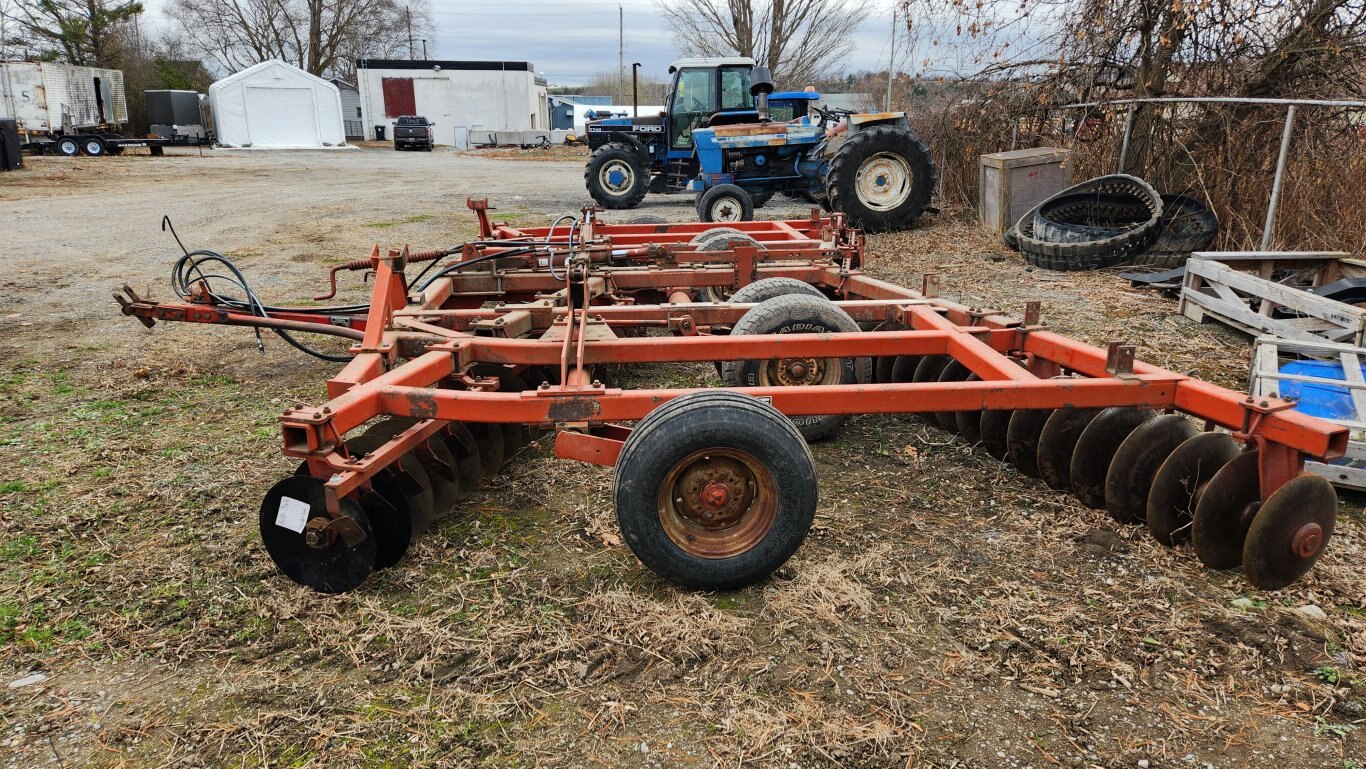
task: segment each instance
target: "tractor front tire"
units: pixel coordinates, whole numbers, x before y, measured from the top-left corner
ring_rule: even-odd
[[[750,194],[738,185],[722,184],[711,188],[698,197],[697,210],[699,222],[736,222],[753,220],[755,204]]]
[[[935,185],[936,169],[928,146],[910,130],[893,126],[878,126],[852,135],[834,155],[827,185],[827,193],[831,209],[846,213],[852,225],[870,232],[906,230],[928,206]]]
[[[600,205],[608,209],[629,209],[638,206],[645,197],[649,183],[649,169],[641,166],[640,159],[636,152],[625,144],[614,142],[601,147],[590,157],[585,172],[586,186],[592,198]]]

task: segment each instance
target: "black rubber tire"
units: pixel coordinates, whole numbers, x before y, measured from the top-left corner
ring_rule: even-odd
[[[753,334],[860,332],[859,326],[847,313],[825,297],[816,297],[803,294],[789,294],[768,299],[747,311],[731,330],[731,336]],[[723,361],[721,378],[730,387],[754,387],[764,385],[762,374],[770,362],[759,360]],[[833,436],[849,418],[848,414],[791,417],[792,421],[807,441],[815,441]],[[839,384],[853,385],[859,382],[858,361],[852,358],[839,358]]]
[[[590,195],[597,203],[605,208],[618,210],[634,208],[639,205],[646,195],[649,181],[649,169],[641,166],[639,155],[630,147],[618,142],[612,142],[601,147],[592,154],[585,168],[585,184]],[[604,167],[624,162],[634,174],[630,186],[616,193],[603,185],[601,177]]]
[[[103,138],[96,136],[83,136],[79,138],[81,145],[81,153],[92,157],[98,157],[106,154],[108,148]]]
[[[1015,226],[1011,225],[1002,235],[1002,240],[1003,244],[1013,251],[1019,252],[1020,248],[1018,237],[1018,232]]]
[[[810,530],[818,499],[818,486],[811,452],[789,420],[770,405],[738,393],[723,391],[702,391],[675,399],[644,418],[624,443],[613,476],[614,504],[623,539],[642,563],[664,579],[687,588],[710,590],[735,589],[765,579],[797,552]],[[757,460],[771,474],[776,490],[776,514],[771,526],[762,539],[740,554],[722,558],[702,557],[683,550],[666,532],[660,506],[660,491],[674,465],[698,452],[723,449],[742,452]]]
[[[61,155],[67,157],[75,157],[79,155],[81,151],[81,143],[74,137],[63,137],[57,140],[55,148],[56,152]]]
[[[722,184],[709,188],[697,198],[696,208],[699,222],[713,222],[752,221],[754,217],[754,201],[747,191],[737,185],[729,184]],[[738,218],[716,218],[722,210],[732,213],[738,213]]]
[[[739,242],[754,247],[761,251],[768,249],[756,239],[740,230],[732,227],[716,227],[698,234],[688,242],[700,251],[716,251],[730,248],[730,243]],[[700,301],[721,303],[730,301],[730,286],[710,286],[697,290],[696,298]]]
[[[907,129],[894,126],[878,126],[852,134],[832,157],[826,189],[830,207],[847,215],[851,225],[867,232],[881,232],[907,229],[928,208],[935,186],[937,171],[929,148],[916,134]],[[910,172],[908,196],[892,208],[882,211],[871,207],[857,195],[859,171],[866,163],[882,153],[897,156],[905,162]]]
[[[1122,192],[1083,192],[1060,194],[1050,198],[1035,209],[1034,230],[1036,238],[1056,243],[1082,243],[1113,238],[1150,223],[1152,216],[1151,205],[1139,195]]]
[[[1163,209],[1161,197],[1143,180],[1127,175],[1102,176],[1071,187],[1028,211],[1019,219],[1014,228],[1022,257],[1033,266],[1056,271],[1095,270],[1118,265],[1149,248],[1156,238]],[[1085,242],[1054,242],[1037,231],[1041,210],[1047,210],[1051,201],[1080,194],[1094,195],[1131,195],[1135,202],[1147,206],[1150,215],[1147,221],[1113,236]]]
[[[1202,201],[1185,195],[1173,194],[1163,194],[1164,209],[1157,239],[1148,250],[1135,256],[1129,263],[1136,266],[1156,267],[1169,269],[1183,265],[1189,258],[1192,252],[1206,250],[1218,234],[1218,220],[1212,210]]]
[[[819,289],[812,285],[794,278],[777,277],[758,280],[739,289],[728,299],[729,303],[746,304],[757,304],[776,297],[796,294],[827,298]]]

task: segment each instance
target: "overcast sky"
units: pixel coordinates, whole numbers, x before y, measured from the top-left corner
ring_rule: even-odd
[[[678,56],[655,0],[523,0],[429,0],[437,28],[436,39],[427,41],[428,59],[530,61],[552,84],[577,85],[601,71],[615,71],[618,60],[618,5],[624,10],[625,63],[641,62],[642,70],[661,80],[667,77],[667,65]],[[894,0],[875,0],[875,10],[866,19],[857,34],[856,46],[845,67],[849,71],[886,69]],[[150,0],[146,4],[153,24],[165,22],[161,12],[172,0]]]

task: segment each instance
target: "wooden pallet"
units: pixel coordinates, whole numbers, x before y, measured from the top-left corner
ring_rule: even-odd
[[[1309,342],[1326,340],[1360,346],[1366,343],[1366,310],[1309,293],[1305,289],[1326,285],[1340,278],[1366,276],[1366,262],[1350,259],[1342,252],[1196,252],[1187,263],[1179,306],[1183,315],[1197,321],[1211,317],[1253,335],[1271,334],[1282,339]]]
[[[1322,341],[1289,341],[1266,335],[1257,337],[1254,347],[1248,393],[1256,397],[1279,395],[1282,382],[1291,381],[1318,384],[1348,389],[1354,408],[1351,419],[1320,418],[1332,423],[1347,426],[1350,430],[1346,465],[1310,462],[1305,466],[1309,471],[1327,478],[1336,485],[1366,491],[1366,378],[1362,377],[1361,366],[1366,360],[1366,347]],[[1328,360],[1341,363],[1346,377],[1345,381],[1307,375],[1281,373],[1279,369],[1284,361],[1305,358]]]

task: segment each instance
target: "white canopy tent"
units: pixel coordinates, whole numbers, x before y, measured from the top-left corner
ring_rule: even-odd
[[[218,142],[221,146],[258,149],[320,149],[346,146],[340,94],[335,85],[281,61],[270,60],[245,69],[212,84],[208,91]]]

